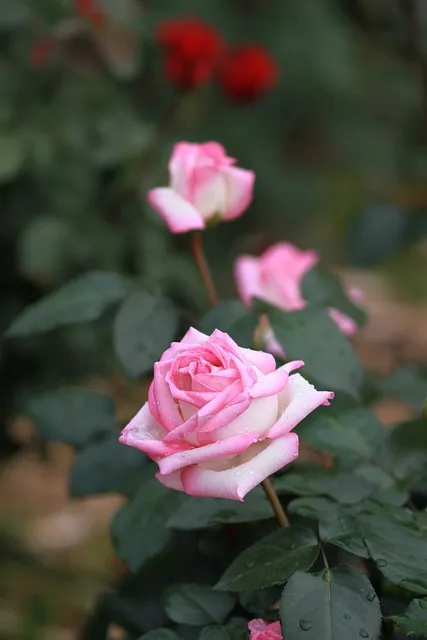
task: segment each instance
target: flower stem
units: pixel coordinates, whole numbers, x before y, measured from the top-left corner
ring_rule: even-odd
[[[266,478],[262,483],[263,488],[268,499],[273,509],[277,519],[282,528],[286,528],[290,526],[290,522],[280,501],[275,490],[272,485],[269,478]]]
[[[200,273],[202,280],[207,292],[210,304],[214,307],[218,305],[218,298],[215,286],[211,272],[207,262],[201,239],[201,234],[195,230],[192,234],[191,240],[193,256]]]
[[[200,232],[194,231],[191,238],[193,255],[201,276],[204,285],[206,289],[211,306],[214,307],[218,305],[218,297],[213,279],[204,251]],[[285,511],[269,479],[267,477],[262,483],[263,488],[281,527],[286,528],[291,525]]]

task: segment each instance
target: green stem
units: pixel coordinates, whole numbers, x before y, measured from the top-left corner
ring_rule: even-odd
[[[200,233],[196,231],[192,233],[191,239],[193,256],[200,273],[204,285],[207,292],[210,304],[214,307],[218,305],[218,297],[213,279],[205,254],[203,247]]]

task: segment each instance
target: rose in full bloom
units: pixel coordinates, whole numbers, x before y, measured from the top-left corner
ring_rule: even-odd
[[[246,102],[255,100],[272,88],[277,83],[279,76],[277,64],[267,51],[262,46],[256,45],[248,45],[231,50],[224,59],[221,70],[220,77],[221,86],[225,94],[233,100]]]
[[[236,167],[236,160],[227,156],[223,147],[218,142],[208,142],[201,144],[182,142],[175,145],[169,164],[170,187],[152,189],[148,195],[148,201],[166,222],[171,233],[183,233],[191,230],[204,229],[208,221],[216,217],[226,220],[232,220],[242,215],[252,200],[255,176],[254,172]]]
[[[298,455],[298,436],[292,431],[299,422],[320,405],[328,405],[334,393],[326,391],[318,391],[300,375],[290,373],[304,364],[300,361],[290,362],[277,370],[273,356],[264,352],[241,348],[226,334],[216,329],[209,337],[192,327],[180,342],[173,343],[154,366],[154,377],[149,390],[148,400],[120,435],[120,442],[141,450],[157,462],[159,469],[156,478],[166,486],[196,496],[208,496],[242,500],[247,493],[270,475],[296,459]]]
[[[181,90],[193,89],[210,80],[216,71],[223,48],[222,39],[217,31],[210,25],[197,18],[181,18],[173,20],[168,20],[160,23],[157,32],[157,41],[164,50],[165,55],[164,60],[165,75]]]
[[[295,311],[304,308],[307,304],[302,295],[301,288],[304,275],[319,262],[318,254],[311,250],[302,251],[290,243],[278,243],[273,245],[258,257],[247,255],[242,255],[236,259],[234,270],[236,284],[239,295],[245,304],[250,307],[253,298],[261,299],[281,309],[288,311]],[[353,319],[336,309],[329,309],[329,315],[335,321],[342,333],[348,336],[353,335],[359,327]],[[283,351],[273,334],[266,318],[262,318],[261,327],[266,348],[279,356],[284,357]],[[350,289],[347,294],[355,302],[360,300],[361,294],[358,290]]]
[[[271,622],[267,622],[261,619],[254,619],[248,623],[249,635],[250,640],[283,640],[280,622],[279,621]]]

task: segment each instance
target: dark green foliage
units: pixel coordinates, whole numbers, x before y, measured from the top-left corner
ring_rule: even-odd
[[[221,590],[238,591],[249,591],[259,589],[276,584],[284,583],[296,571],[302,569],[309,569],[316,559],[318,552],[318,542],[316,536],[308,529],[293,526],[287,529],[278,531],[261,540],[238,556],[222,577],[216,587]]]
[[[362,371],[361,366],[350,344],[324,309],[312,306],[308,306],[300,311],[286,313],[263,303],[259,303],[259,309],[267,314],[274,333],[289,359],[300,359],[304,361],[306,374],[319,388],[343,391],[351,395],[357,396],[362,379]]]
[[[207,586],[198,584],[183,584],[176,586],[170,586],[164,595],[164,604],[165,610],[169,618],[176,622],[196,626],[213,623],[222,623],[234,606],[235,600],[233,596],[216,592]]]
[[[381,616],[379,601],[369,581],[364,574],[346,566],[340,566],[329,571],[328,569],[316,574],[308,574],[300,571],[294,574],[285,587],[282,597],[280,613],[284,637],[293,640],[303,637],[309,640],[340,640],[344,638],[351,640],[377,638],[380,630]]]
[[[118,585],[108,585],[82,633],[85,640],[104,640],[117,624],[127,640],[247,640],[249,619],[281,620],[284,640],[396,640],[398,633],[427,638],[427,472],[426,365],[403,362],[384,378],[365,372],[357,355],[364,333],[348,340],[329,316],[330,308],[341,311],[362,327],[378,299],[369,279],[384,279],[392,295],[423,300],[427,292],[424,244],[426,234],[425,17],[420,2],[343,0],[156,0],[95,0],[107,17],[105,29],[78,15],[72,0],[2,0],[0,11],[0,249],[2,301],[0,308],[0,451],[15,451],[10,419],[23,412],[40,434],[40,453],[49,453],[42,439],[69,444],[76,451],[69,478],[69,495],[79,499],[112,492],[125,496],[110,526],[114,548],[129,570]],[[225,331],[242,347],[259,348],[259,316],[265,314],[287,358],[306,362],[300,373],[319,389],[337,392],[330,406],[319,407],[294,429],[301,441],[301,461],[308,448],[328,455],[329,469],[298,461],[271,479],[290,520],[290,528],[278,528],[270,502],[258,486],[240,502],[216,498],[197,498],[164,487],[154,478],[157,468],[140,451],[118,443],[122,410],[125,422],[136,397],[143,405],[154,362],[193,325],[204,332]],[[179,141],[218,140],[240,166],[256,171],[255,200],[240,220],[210,228],[201,235],[219,295],[220,304],[209,310],[202,280],[192,260],[190,238],[171,234],[146,200],[149,188],[168,185],[167,165],[173,145]],[[258,41],[271,53],[279,68],[279,84],[253,104],[231,103],[216,81],[191,91],[178,91],[166,76],[156,30],[162,21],[192,15],[199,17],[218,29],[227,47]],[[288,242],[319,252],[319,263],[302,276],[300,293],[308,306],[290,313],[258,300],[250,311],[238,298],[231,267],[240,254],[258,254],[274,242]],[[376,416],[372,402],[385,396],[404,401],[414,410],[411,418],[386,430]],[[354,303],[347,291],[348,266],[377,269],[366,274],[366,302]],[[45,632],[28,628],[45,613],[36,607],[20,635],[44,638]],[[53,36],[54,50],[44,61],[37,59],[37,45]],[[93,378],[112,393],[91,391]],[[142,383],[122,379],[147,377]]]

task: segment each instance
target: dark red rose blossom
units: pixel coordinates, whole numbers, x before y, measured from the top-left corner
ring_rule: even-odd
[[[94,26],[101,27],[105,25],[107,21],[107,16],[105,12],[98,6],[96,0],[75,0],[75,11],[77,15],[90,21]]]
[[[36,40],[33,44],[29,52],[28,62],[31,67],[38,68],[43,67],[51,58],[57,47],[57,42],[55,38],[51,36],[45,36]]]
[[[223,43],[221,37],[213,27],[196,18],[183,18],[161,22],[157,31],[157,41],[163,47],[165,54],[165,72],[168,78],[182,90],[194,88],[210,80],[217,68],[220,56],[223,49]]]
[[[270,89],[278,82],[279,72],[276,62],[262,46],[256,45],[247,45],[230,51],[226,57],[222,66],[220,79],[223,90],[227,96],[235,100],[242,101],[249,101],[254,100]]]

